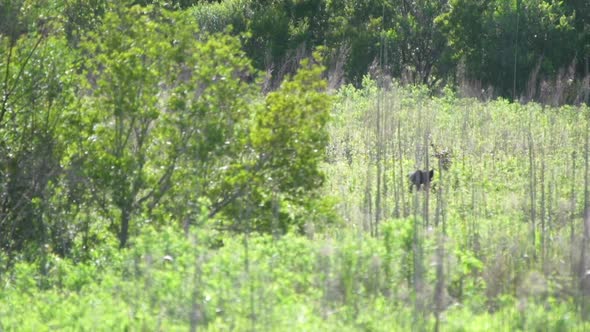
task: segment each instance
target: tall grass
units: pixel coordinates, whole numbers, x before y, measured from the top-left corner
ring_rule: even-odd
[[[538,285],[526,285],[530,273],[537,273],[543,299],[554,298],[583,304],[587,301],[585,296],[578,296],[588,265],[585,260],[584,217],[587,196],[585,143],[590,111],[586,106],[548,107],[532,103],[520,104],[499,100],[484,102],[466,98],[458,99],[449,90],[440,96],[432,97],[424,90],[407,88],[366,79],[362,90],[344,86],[340,93],[340,102],[334,113],[328,171],[329,191],[343,200],[339,208],[348,228],[365,232],[369,221],[365,211],[381,210],[379,206],[367,206],[368,197],[381,197],[379,202],[372,200],[370,204],[382,204],[384,220],[392,220],[409,216],[419,221],[414,228],[414,255],[422,255],[426,283],[436,284],[427,277],[436,271],[438,291],[447,290],[449,303],[463,304],[478,299],[477,309],[492,312],[500,309],[502,296],[521,297],[519,291],[528,287],[536,289]],[[412,170],[434,168],[436,172],[432,192],[408,192],[408,173]],[[437,151],[453,151],[449,157],[450,167],[445,170],[440,166]],[[434,296],[415,288],[416,303]],[[445,248],[445,254],[428,247],[442,232],[444,241],[436,244],[437,249]],[[387,160],[385,175],[379,173],[378,160]],[[444,230],[430,219],[446,220]],[[383,196],[382,187],[395,188]],[[372,134],[380,127],[385,129],[382,135]],[[383,156],[382,145],[389,146]],[[437,311],[430,307],[426,313]]]
[[[482,103],[472,99],[459,99],[450,92],[434,98],[421,88],[406,88],[366,79],[363,89],[341,88],[330,129],[332,138],[323,168],[326,174],[325,192],[339,201],[336,207],[341,224],[309,226],[305,235],[290,233],[280,237],[251,233],[242,235],[218,234],[205,223],[188,231],[148,227],[134,240],[130,249],[119,251],[107,246],[95,249],[90,260],[61,259],[47,247],[37,262],[18,262],[0,275],[0,330],[116,330],[359,331],[401,331],[418,330],[467,331],[565,331],[590,329],[590,323],[584,320],[586,273],[583,215],[586,199],[588,107],[550,108],[535,104],[519,105],[500,100]],[[408,172],[431,167],[436,173],[429,192],[409,191]]]

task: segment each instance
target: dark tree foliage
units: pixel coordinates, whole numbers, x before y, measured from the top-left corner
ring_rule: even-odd
[[[228,35],[199,32],[194,16],[183,10],[171,10],[158,5],[134,5],[130,2],[109,3],[98,0],[77,0],[46,8],[2,1],[2,8],[14,15],[11,26],[2,25],[0,47],[0,249],[10,254],[25,253],[32,258],[41,250],[68,256],[74,252],[83,259],[97,243],[118,243],[119,248],[126,248],[144,224],[217,227],[222,231],[242,231],[243,202],[253,205],[248,217],[260,232],[283,232],[307,219],[304,207],[320,199],[316,193],[323,179],[319,166],[327,140],[325,126],[331,109],[318,57],[314,62],[302,61],[300,69],[277,90],[264,96],[250,60],[243,51],[240,39]],[[264,207],[271,205],[273,213]]]
[[[273,76],[273,86],[277,87],[283,76],[293,71],[298,57],[307,55],[318,46],[324,47],[328,67],[342,69],[346,82],[360,85],[365,74],[378,72],[388,74],[406,83],[424,84],[438,90],[444,85],[467,81],[493,87],[497,95],[510,98],[524,97],[538,99],[543,85],[567,74],[574,80],[581,80],[587,73],[589,53],[588,3],[584,1],[515,0],[511,1],[480,0],[470,1],[461,0],[441,1],[426,0],[412,1],[403,0],[337,1],[316,0],[294,1],[267,0],[263,1],[227,0],[215,5],[202,4],[196,7],[195,13],[207,28],[220,31],[232,24],[236,34],[247,32],[245,49],[258,69],[265,70]],[[568,70],[573,64],[574,72],[570,75]],[[565,98],[563,102],[572,102],[571,98]]]

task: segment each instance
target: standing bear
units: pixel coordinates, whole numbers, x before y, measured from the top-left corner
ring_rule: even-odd
[[[410,188],[410,192],[414,191],[413,190],[413,187],[416,186],[418,192],[423,184],[425,188],[429,188],[431,182],[434,176],[434,169],[433,169],[429,171],[426,171],[418,170],[413,173],[409,175],[410,183],[411,181]]]

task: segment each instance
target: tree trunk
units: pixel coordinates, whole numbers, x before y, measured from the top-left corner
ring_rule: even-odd
[[[122,209],[121,210],[121,225],[120,229],[119,238],[120,246],[119,244],[120,249],[125,248],[128,239],[128,235],[130,218],[130,214],[129,209],[125,208],[124,208]]]
[[[533,141],[532,134],[529,130],[529,169],[529,186],[530,210],[531,235],[532,249],[532,259],[535,260],[536,258],[536,210],[535,205],[536,199],[535,195],[536,183],[534,159],[535,159],[534,152],[534,146]]]
[[[393,188],[394,204],[393,218],[400,218],[401,214],[400,207],[404,202],[400,202],[400,190],[404,191],[403,190],[403,186],[400,188],[397,181],[396,168],[397,167],[396,162],[401,162],[401,160],[396,160],[395,153],[395,145],[392,139],[391,148],[391,176]],[[400,174],[402,177],[404,176]]]
[[[382,123],[383,113],[382,109],[383,101],[383,94],[382,89],[380,89],[377,96],[376,128],[376,172],[377,170],[376,179],[376,186],[375,209],[375,222],[372,236],[378,236],[379,230],[379,225],[382,218],[382,182],[383,164],[382,166],[383,158],[383,138]]]
[[[576,177],[576,153],[575,149],[572,153],[572,166],[571,189],[570,217],[570,258],[571,268],[572,288],[575,289],[575,282],[577,273],[574,260],[575,240],[575,217],[576,201],[576,197],[575,193],[577,180]]]
[[[405,182],[406,180],[403,169],[403,155],[401,135],[401,120],[399,120],[397,128],[398,148],[398,153],[399,175],[400,183],[399,188],[401,195],[401,217],[406,217],[408,214],[406,206],[407,206],[405,198]]]
[[[426,175],[425,187],[424,192],[424,199],[423,212],[424,224],[427,228],[429,225],[429,206],[430,184],[430,176]],[[426,132],[424,139],[424,144],[426,151],[425,156],[426,162],[425,164],[426,168],[426,172],[429,172],[430,168],[429,159],[429,140],[430,132]]]
[[[439,171],[437,195],[437,206],[435,218],[436,227],[441,223],[441,230],[437,227],[438,241],[436,253],[437,254],[436,269],[435,305],[435,330],[436,332],[440,331],[440,316],[444,309],[444,262],[445,251],[444,244],[446,236],[446,231],[443,213],[443,172],[442,161],[440,158],[438,164]]]
[[[584,145],[584,159],[585,163],[584,172],[584,204],[583,227],[583,240],[581,249],[581,253],[579,273],[579,280],[581,299],[582,318],[587,320],[588,314],[586,300],[590,286],[590,277],[587,273],[588,268],[587,263],[587,252],[590,235],[590,222],[589,199],[590,201],[589,192],[589,140],[590,120],[587,118],[586,131]]]
[[[541,222],[540,229],[540,236],[541,262],[544,272],[545,270],[546,248],[546,226],[545,221],[546,217],[545,186],[545,155],[543,150],[541,148],[541,163],[540,186],[541,190],[540,207],[540,224]]]

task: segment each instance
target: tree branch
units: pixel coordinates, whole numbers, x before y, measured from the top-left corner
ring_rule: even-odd
[[[227,196],[217,203],[213,205],[208,215],[209,218],[212,218],[224,208],[231,203],[236,199],[243,195],[243,187],[231,194],[232,195]]]
[[[2,106],[0,109],[0,125],[2,125],[3,119],[7,111],[8,100],[16,88],[18,84],[17,84],[21,77],[27,64],[38,47],[43,39],[44,39],[44,35],[41,35],[35,44],[33,48],[29,53],[25,59],[18,73],[13,85],[9,90],[8,87],[9,71],[10,63],[15,42],[11,42],[10,49],[8,57],[8,61],[6,70],[4,86],[4,94],[2,98]]]

